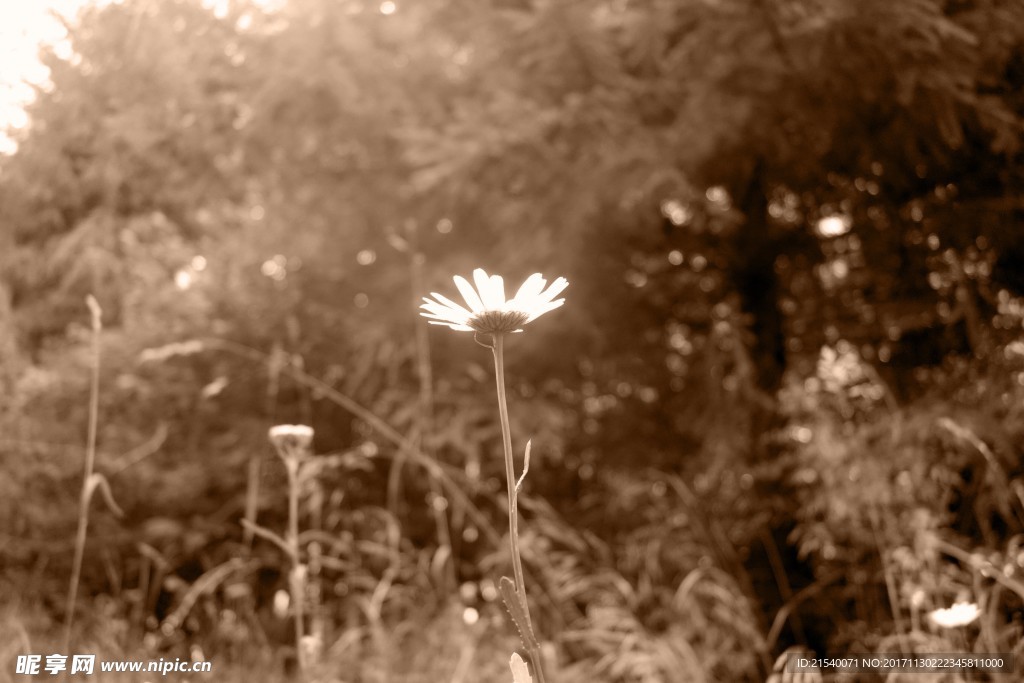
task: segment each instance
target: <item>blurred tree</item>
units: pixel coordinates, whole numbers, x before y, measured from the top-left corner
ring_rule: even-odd
[[[513,226],[553,224],[582,235],[614,220],[615,208],[628,214],[628,230],[664,220],[669,239],[657,247],[664,252],[684,239],[718,255],[747,320],[757,388],[770,393],[777,389],[792,350],[815,350],[818,339],[851,334],[879,342],[878,319],[908,303],[922,312],[935,309],[935,298],[919,296],[929,290],[921,246],[931,231],[907,214],[913,202],[927,201],[942,247],[966,248],[979,228],[950,214],[1019,189],[1021,11],[1020,3],[866,2],[853,7],[831,2],[737,0],[732,2],[684,4],[665,2],[593,3],[561,2],[501,6],[501,11],[458,5],[455,11],[471,16],[461,52],[473,86],[413,158],[424,165],[418,176],[437,202],[437,191],[480,205],[481,191],[501,196],[490,222]],[[833,292],[814,273],[842,236],[857,238],[853,259],[874,258]],[[729,227],[694,219],[716,203],[737,212]],[[988,204],[991,218],[1011,220],[1012,204]],[[790,290],[794,267],[817,292]],[[813,308],[810,315],[780,307],[786,296]],[[786,322],[816,320],[815,329],[792,329]],[[842,224],[819,227],[820,218],[843,216]],[[830,331],[830,316],[846,324]]]

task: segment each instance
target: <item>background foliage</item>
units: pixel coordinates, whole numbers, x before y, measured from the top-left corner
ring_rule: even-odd
[[[515,340],[508,353],[514,434],[535,444],[524,509],[524,551],[559,680],[762,680],[778,652],[793,644],[835,654],[853,651],[1022,651],[1024,485],[1022,465],[1024,197],[1024,6],[1012,0],[903,2],[807,0],[466,2],[458,0],[382,3],[293,0],[276,7],[236,0],[213,11],[192,0],[131,1],[85,10],[70,28],[71,56],[44,55],[53,84],[39,90],[16,154],[0,159],[0,347],[2,351],[0,555],[13,642],[47,643],[66,587],[85,432],[89,359],[85,294],[94,293],[104,310],[99,470],[108,477],[126,519],[94,512],[81,607],[105,628],[82,633],[110,652],[204,652],[226,666],[286,666],[287,623],[271,609],[287,560],[241,533],[246,488],[259,464],[261,523],[283,527],[284,477],[264,434],[276,422],[313,424],[322,465],[304,500],[321,562],[319,627],[328,671],[360,671],[365,680],[499,680],[514,640],[495,601],[494,580],[505,568],[500,447],[488,356],[467,337],[428,328],[414,311],[418,297],[481,265],[515,280],[537,271],[570,279],[567,305]],[[924,616],[959,599],[978,603],[984,616],[966,629],[940,630]],[[394,443],[398,434],[444,465],[432,475]],[[458,637],[436,643],[439,625]]]

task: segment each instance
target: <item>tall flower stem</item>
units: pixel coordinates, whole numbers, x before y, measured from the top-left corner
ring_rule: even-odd
[[[498,404],[503,438],[504,455],[509,505],[509,522],[514,578],[517,591],[521,596],[525,596],[525,586],[521,561],[518,536],[518,516],[515,486],[516,479],[515,475],[507,403],[504,370],[503,345],[504,335],[499,333],[493,335],[493,352],[495,364]]]
[[[525,612],[528,628],[532,629],[532,620],[529,613],[519,544],[518,525],[518,487],[515,474],[504,374],[503,333],[494,333],[491,347],[494,356],[499,413],[502,431],[508,496],[509,526],[511,551],[516,591]],[[528,651],[539,683],[545,683],[539,653],[531,646]]]

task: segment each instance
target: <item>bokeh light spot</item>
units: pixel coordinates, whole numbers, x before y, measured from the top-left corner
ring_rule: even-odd
[[[819,235],[826,238],[832,238],[841,236],[849,232],[852,226],[852,221],[849,216],[837,215],[832,215],[820,219],[817,224],[816,229]]]

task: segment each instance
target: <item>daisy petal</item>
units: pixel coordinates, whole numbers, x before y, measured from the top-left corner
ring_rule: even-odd
[[[432,292],[432,296],[439,302],[452,309],[457,311],[461,311],[465,312],[467,316],[470,315],[470,311],[457,303],[438,293]]]
[[[530,311],[530,317],[525,321],[528,323],[534,320],[544,314],[558,308],[564,304],[565,298],[559,299],[549,303],[546,303]]]
[[[523,304],[530,299],[536,297],[544,288],[546,281],[544,277],[539,273],[534,273],[527,278],[521,286],[512,300]]]
[[[469,318],[460,318],[449,316],[436,315],[428,313],[421,313],[420,315],[425,318],[447,322],[461,325],[467,322]]]
[[[456,309],[436,303],[432,303],[422,304],[419,308],[441,316],[460,318],[467,318],[473,315],[461,307]]]
[[[567,287],[569,283],[564,277],[559,277],[553,282],[549,288],[538,297],[541,300],[545,302],[550,301]]]
[[[435,304],[433,305],[423,304],[420,306],[421,312],[426,311],[432,314],[437,315],[449,315],[452,313],[450,310]]]
[[[505,293],[503,277],[496,275],[490,277],[491,293],[492,297],[497,309],[504,309],[506,306]]]
[[[501,301],[497,301],[493,278],[489,277],[483,269],[478,268],[474,270],[473,275],[474,281],[483,303],[485,310],[500,310],[504,303],[504,299],[502,295]]]
[[[470,327],[465,325],[449,323],[441,321],[428,320],[428,323],[436,325],[440,325],[447,326],[454,330],[461,331],[468,331],[472,332],[474,330]]]
[[[457,287],[469,306],[473,313],[478,313],[484,311],[485,307],[480,297],[467,280],[461,276],[456,275],[453,279]]]

